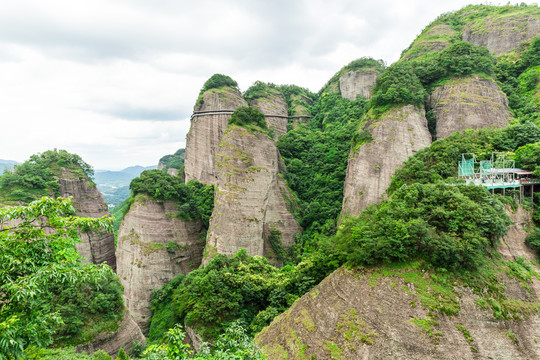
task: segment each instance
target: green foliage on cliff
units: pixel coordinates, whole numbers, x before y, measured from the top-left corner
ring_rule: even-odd
[[[3,226],[0,236],[0,317],[0,359],[9,359],[20,356],[27,346],[45,347],[54,342],[58,344],[78,344],[89,340],[102,330],[114,328],[121,317],[123,308],[122,291],[118,279],[110,267],[106,265],[82,264],[80,256],[75,249],[81,231],[101,231],[110,228],[110,219],[105,217],[97,219],[74,217],[75,210],[68,199],[53,199],[44,197],[26,206],[14,207],[7,207],[0,209],[0,222]]]
[[[252,132],[262,132],[268,134],[269,130],[263,113],[256,109],[251,107],[244,106],[236,109],[231,116],[228,121],[229,125],[235,125],[243,127]]]
[[[173,154],[167,155],[166,155],[161,158],[160,157],[159,164],[161,164],[164,166],[162,170],[165,171],[169,169],[170,168],[177,169],[181,169],[184,163],[185,155],[185,150],[186,149],[182,148],[178,150]]]
[[[230,77],[226,75],[220,74],[215,74],[207,80],[204,84],[201,90],[199,95],[201,95],[205,92],[212,89],[218,89],[224,87],[228,87],[237,88],[238,86],[237,82]]]
[[[49,150],[39,154],[32,155],[29,160],[20,165],[16,165],[13,171],[6,171],[0,178],[0,202],[7,202],[11,203],[20,201],[28,203],[43,196],[58,196],[59,185],[57,181],[63,167],[67,169],[73,174],[77,175],[81,178],[87,178],[90,182],[93,175],[93,171],[92,167],[83,161],[79,155],[69,153],[64,150],[54,150]]]
[[[415,184],[408,186],[403,186],[393,193],[392,197],[363,211],[358,218],[345,220],[336,237],[336,244],[346,256],[348,263],[353,266],[406,261],[420,259],[436,267],[451,270],[467,269],[474,270],[485,260],[489,250],[497,243],[498,238],[506,234],[510,220],[504,211],[503,204],[489,193],[487,189],[476,186],[447,186],[441,182],[436,184]]]
[[[320,251],[307,257],[295,267],[290,265],[279,270],[272,266],[265,258],[247,255],[245,250],[240,250],[233,258],[222,255],[218,255],[203,268],[194,271],[185,276],[178,276],[172,282],[153,292],[152,307],[154,313],[150,329],[150,339],[154,341],[160,339],[168,328],[177,321],[192,327],[207,339],[215,339],[233,322],[239,319],[249,325],[250,333],[254,334],[270,323],[274,317],[289,307],[293,302],[312,288],[339,266],[339,262],[332,252],[333,245],[326,241]]]
[[[310,243],[316,233],[323,232],[329,235],[335,232],[336,222],[341,210],[343,195],[343,190],[349,153],[356,131],[367,108],[367,102],[364,98],[352,101],[343,98],[337,93],[325,93],[320,95],[311,108],[314,116],[309,123],[296,129],[290,131],[278,140],[277,145],[286,166],[285,179],[289,187],[296,195],[299,201],[299,205],[295,210],[295,214],[301,226],[305,229],[300,240],[301,248]]]
[[[181,359],[210,360],[240,359],[245,360],[263,360],[267,358],[248,335],[241,321],[235,321],[220,335],[210,349],[207,343],[203,343],[195,355],[190,345],[184,342],[185,334],[178,325],[168,330],[161,342],[150,346],[143,354],[142,359],[151,360],[177,360]]]
[[[179,206],[178,217],[184,220],[190,221],[198,219],[202,220],[206,229],[209,225],[209,220],[213,210],[214,194],[213,186],[208,186],[194,180],[184,184],[180,177],[170,175],[165,172],[158,170],[144,170],[139,177],[132,180],[130,187],[134,197],[138,194],[144,194],[155,200],[167,200],[177,202]]]
[[[266,83],[259,81],[257,81],[245,91],[243,95],[247,101],[253,100],[265,97],[271,97],[277,95],[283,95],[279,87],[272,83]]]
[[[373,108],[378,109],[377,112],[381,112],[380,109],[385,109],[393,105],[404,105],[411,104],[419,107],[423,107],[424,101],[427,95],[420,81],[414,72],[413,67],[407,63],[399,62],[387,67],[386,71],[377,77],[371,101]]]

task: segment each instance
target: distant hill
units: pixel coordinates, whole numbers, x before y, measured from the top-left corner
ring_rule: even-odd
[[[129,185],[132,179],[139,176],[141,172],[145,170],[156,169],[158,166],[149,166],[145,167],[137,165],[138,166],[132,166],[119,171],[101,170],[96,170],[94,174],[94,180],[99,190],[100,190],[109,206],[116,206],[123,200],[129,196]]]
[[[19,162],[11,160],[4,160],[0,159],[0,175],[3,173],[6,168],[13,168],[14,164],[15,165],[21,164]]]

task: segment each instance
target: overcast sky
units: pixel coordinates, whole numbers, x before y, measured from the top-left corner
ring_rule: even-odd
[[[94,168],[117,170],[133,165],[155,165],[161,156],[172,153],[184,146],[194,103],[203,84],[214,73],[227,74],[237,81],[243,92],[256,80],[280,84],[295,84],[317,92],[336,71],[357,57],[370,56],[391,64],[425,27],[441,13],[459,9],[469,3],[486,3],[481,1],[401,0],[300,1],[290,0],[153,0],[0,0],[0,116],[1,122],[0,159],[24,161],[32,154],[55,148],[77,153]]]

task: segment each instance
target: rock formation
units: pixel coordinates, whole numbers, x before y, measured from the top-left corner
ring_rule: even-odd
[[[264,133],[252,133],[242,127],[230,126],[223,138],[216,157],[217,176],[214,209],[210,223],[205,252],[205,260],[219,254],[231,255],[243,248],[247,249],[247,254],[265,256],[278,263],[268,236],[273,232],[279,236],[284,249],[289,248],[295,242],[295,235],[301,228],[287,208],[285,197],[291,196],[281,176],[283,164],[274,142]]]
[[[151,292],[167,283],[175,276],[179,274],[186,274],[200,265],[204,246],[204,239],[201,239],[202,221],[183,221],[176,217],[177,207],[176,203],[168,201],[164,202],[148,199],[143,196],[138,195],[125,217],[119,230],[117,249],[118,268],[117,272],[124,289],[124,296],[127,307],[144,333],[148,331],[151,314],[150,308]]]
[[[127,352],[137,343],[146,344],[146,340],[140,329],[132,318],[127,310],[125,310],[123,319],[119,324],[118,330],[111,332],[104,332],[99,334],[89,342],[85,344],[76,347],[76,351],[85,351],[88,353],[92,353],[98,350],[102,350],[106,352],[114,358],[116,358],[121,347]]]
[[[410,105],[394,108],[385,114],[379,119],[368,122],[369,128],[365,129],[370,132],[373,140],[351,150],[344,187],[344,196],[342,213],[355,216],[369,205],[381,201],[396,168],[400,167],[405,160],[419,150],[431,145],[431,136],[428,129],[424,111]]]
[[[109,214],[107,205],[102,195],[94,184],[91,184],[87,178],[78,175],[67,169],[63,169],[61,174],[58,180],[60,196],[65,197],[73,196],[72,202],[77,211],[78,216],[94,218],[98,218]],[[76,244],[76,248],[84,258],[93,263],[98,264],[105,262],[115,270],[116,264],[114,234],[110,233],[90,233],[81,235],[82,242]]]
[[[503,54],[508,53],[519,47],[520,43],[531,40],[535,36],[540,35],[540,17],[531,15],[516,14],[508,16],[491,16],[483,18],[480,27],[476,22],[467,24],[462,31],[462,37],[464,41],[467,41],[479,46],[485,46],[489,51],[497,56]]]
[[[515,278],[507,275],[502,270],[499,278],[504,287],[507,300],[520,305],[525,312],[519,318],[508,320],[494,318],[494,310],[482,306],[482,295],[466,287],[452,287],[455,295],[452,301],[457,303],[458,314],[452,316],[430,313],[423,304],[424,290],[412,280],[416,277],[424,278],[423,282],[415,282],[429,287],[430,274],[412,269],[403,271],[392,269],[386,273],[376,268],[362,271],[340,268],[308,293],[294,303],[291,308],[279,316],[257,336],[256,340],[271,359],[300,359],[314,356],[318,359],[524,359],[538,359],[540,352],[540,316],[537,311],[540,304],[540,281],[533,276],[527,287]],[[517,241],[523,245],[524,237],[512,237],[513,248],[518,250]],[[516,251],[514,255],[519,256],[527,255]]]
[[[184,165],[186,182],[192,180],[197,180],[207,184],[211,184],[215,182],[214,158],[224,132],[227,127],[230,116],[237,107],[243,106],[247,106],[247,104],[238,90],[230,87],[224,87],[217,89],[211,89],[203,93],[202,96],[195,106],[195,113],[191,121],[191,127],[187,136],[186,151],[186,155]],[[229,112],[217,112],[213,113],[213,111],[222,111],[229,110]]]
[[[489,127],[495,127],[499,128],[507,125],[511,117],[506,96],[493,81],[481,78],[477,75],[452,79],[443,85],[435,88],[429,98],[430,107],[435,110],[436,118],[436,138],[441,139],[446,137],[457,131],[462,131],[468,128],[475,129]]]
[[[376,77],[378,76],[379,72],[374,69],[365,68],[360,70],[345,72],[339,79],[339,89],[343,98],[346,98],[350,100],[354,100],[358,97],[366,97],[368,100],[373,95],[371,90],[375,84]]]
[[[275,139],[287,133],[288,115],[288,106],[284,96],[279,91],[275,90],[266,95],[249,101],[249,105],[265,114],[265,119],[269,128],[275,128]]]
[[[403,52],[401,59],[406,60],[418,57],[421,57],[430,53],[443,50],[451,44],[451,39],[459,39],[459,33],[455,31],[452,27],[446,24],[438,24],[427,28],[420,36],[418,36],[407,50]]]

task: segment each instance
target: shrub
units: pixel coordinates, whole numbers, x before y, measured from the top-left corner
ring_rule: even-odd
[[[243,127],[249,130],[253,131],[253,130],[267,133],[268,129],[264,114],[263,114],[258,110],[254,108],[244,106],[236,109],[231,116],[228,123],[231,125],[235,125]]]
[[[207,80],[204,84],[202,89],[201,90],[199,95],[200,95],[207,91],[211,89],[217,89],[222,87],[229,86],[227,87],[237,88],[238,85],[236,81],[235,81],[230,77],[226,75],[220,74],[215,74]]]

